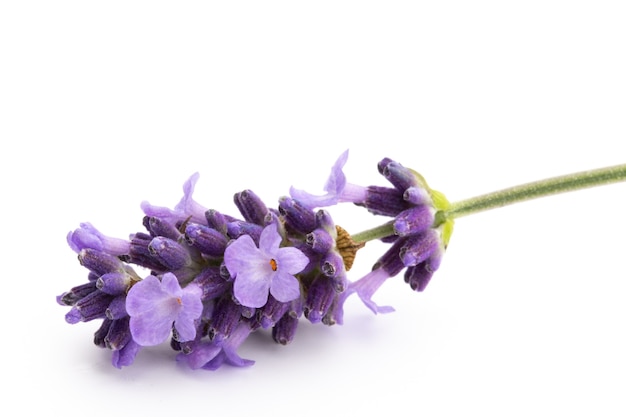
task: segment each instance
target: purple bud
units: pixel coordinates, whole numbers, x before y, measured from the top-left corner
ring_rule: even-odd
[[[94,334],[94,344],[99,347],[106,348],[106,344],[105,344],[104,340],[108,332],[113,321],[109,319],[105,318],[102,322],[100,326]]]
[[[400,257],[404,265],[408,267],[417,265],[423,262],[439,249],[440,244],[438,234],[433,230],[432,229],[420,234],[411,236],[400,250]]]
[[[407,236],[407,235],[420,233],[426,230],[432,226],[434,219],[433,211],[431,207],[424,205],[405,210],[397,215],[394,224],[394,231],[400,236]]]
[[[299,321],[298,317],[294,316],[290,314],[284,314],[272,329],[272,336],[274,340],[278,343],[282,345],[286,345],[292,341],[295,335]]]
[[[337,294],[338,293],[344,292],[348,284],[346,272],[343,260],[340,254],[334,251],[330,251],[325,256],[321,264],[321,269],[324,275],[328,276]]]
[[[209,329],[209,336],[216,344],[228,338],[231,333],[237,326],[241,318],[241,305],[235,303],[231,297],[222,297],[217,303],[213,312],[212,320]]]
[[[381,268],[390,277],[395,276],[405,268],[405,266],[400,257],[400,252],[405,245],[407,238],[400,238],[395,241],[387,251],[381,256],[372,269],[373,270]]]
[[[144,216],[144,225],[149,232],[150,232],[152,236],[162,236],[173,240],[177,240],[181,237],[181,233],[174,224],[166,220],[159,217],[149,216]]]
[[[307,234],[311,232],[315,229],[317,224],[316,220],[316,216],[314,212],[296,200],[286,197],[282,197],[279,201],[279,211],[285,218],[285,224],[301,234]]]
[[[241,316],[247,319],[253,318],[256,312],[256,308],[253,307],[241,306]]]
[[[137,354],[142,347],[138,344],[131,338],[121,349],[114,350],[112,356],[112,365],[119,369],[120,369],[124,366],[128,366],[132,364]]]
[[[234,279],[230,274],[227,267],[223,261],[220,265],[219,270],[220,275],[223,280],[227,282],[231,282]]]
[[[374,186],[367,187],[365,202],[361,203],[355,203],[359,206],[367,208],[371,213],[379,215],[394,217],[399,213],[411,207],[411,204],[404,200],[402,192],[394,188]]]
[[[95,281],[90,281],[90,282],[73,287],[70,291],[64,293],[57,297],[57,301],[60,305],[71,306],[75,305],[76,302],[91,293],[97,290],[96,283]]]
[[[129,317],[126,317],[119,320],[115,320],[112,322],[108,332],[104,339],[105,346],[112,350],[119,350],[123,348],[132,338],[129,327]]]
[[[219,212],[213,209],[206,210],[205,216],[207,221],[208,226],[216,230],[226,236],[227,230],[227,224],[236,219],[229,217],[231,216],[226,216]]]
[[[409,284],[412,289],[420,292],[424,290],[432,277],[434,273],[434,270],[430,268],[429,264],[426,261],[415,266],[409,267],[406,271],[404,275],[404,281]]]
[[[193,282],[202,290],[202,300],[209,300],[220,296],[226,292],[230,287],[230,283],[222,277],[220,267],[206,267],[196,276]]]
[[[393,160],[387,157],[384,158],[378,162],[377,167],[378,170],[381,175],[385,172],[384,171],[388,164],[394,162]]]
[[[126,310],[126,296],[125,294],[119,295],[112,299],[104,313],[108,319],[115,320],[123,318],[129,315]]]
[[[431,204],[431,198],[427,190],[421,187],[417,186],[418,187],[410,187],[405,190],[403,194],[403,199],[408,202],[415,205],[427,204]]]
[[[245,190],[234,195],[234,202],[237,207],[246,221],[263,226],[265,222],[265,217],[268,212],[268,208],[256,194],[250,190]]]
[[[259,311],[259,315],[258,319],[260,324],[262,328],[266,329],[271,327],[275,325],[289,310],[291,306],[292,302],[283,302],[277,301],[274,297],[270,295],[267,302]]]
[[[80,314],[81,318],[80,321],[87,322],[92,320],[106,317],[105,312],[113,298],[111,295],[98,291],[94,291],[77,302],[74,307]]]
[[[124,293],[129,289],[131,283],[131,279],[129,275],[123,272],[111,272],[103,275],[96,280],[96,285],[99,290],[112,295],[116,295]]]
[[[315,252],[321,254],[328,252],[334,245],[335,241],[331,235],[325,230],[318,227],[306,236],[306,242],[311,248]]]
[[[152,255],[153,255],[166,267],[171,270],[175,270],[181,268],[190,264],[191,262],[190,254],[188,250],[176,241],[161,236],[153,238],[148,247]]]
[[[216,230],[200,224],[192,223],[187,226],[185,232],[185,236],[187,243],[197,248],[201,252],[208,255],[216,257],[223,256],[228,240],[225,236]]]
[[[158,258],[151,253],[149,246],[154,237],[144,233],[136,233],[131,238],[130,248],[128,256],[122,256],[121,259],[126,262],[135,264],[156,271],[163,271],[168,270],[166,266],[162,264]]]
[[[254,241],[258,244],[261,233],[264,227],[254,223],[239,221],[234,221],[229,223],[228,224],[228,236],[232,239],[236,239],[241,236],[247,235],[251,236]]]
[[[403,193],[407,188],[419,185],[418,179],[413,171],[394,161],[391,161],[386,164],[382,171],[382,175],[397,189]]]
[[[321,209],[315,213],[316,217],[317,227],[325,230],[330,234],[336,234],[336,229],[335,224],[329,212],[325,210]]]
[[[82,321],[83,318],[79,310],[75,307],[73,307],[67,314],[66,312],[65,318],[66,322],[70,324],[75,324],[81,321]]]
[[[114,272],[123,270],[123,264],[121,260],[112,255],[92,249],[84,249],[79,252],[78,257],[80,264],[96,274],[100,276],[110,272]]]
[[[345,271],[342,257],[336,251],[331,251],[326,253],[321,263],[321,269],[324,275],[328,277],[334,277],[338,274],[340,274]]]
[[[317,277],[313,282],[308,290],[304,310],[304,315],[310,322],[315,323],[321,322],[323,317],[324,317],[332,305],[335,297],[337,293],[333,287],[332,282],[327,277],[322,275]]]

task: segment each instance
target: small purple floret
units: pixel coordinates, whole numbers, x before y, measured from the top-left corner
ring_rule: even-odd
[[[160,344],[170,336],[173,323],[180,341],[194,340],[196,333],[196,328],[194,321],[200,318],[203,307],[201,300],[202,291],[196,284],[190,284],[184,288],[181,288],[175,275],[171,273],[165,273],[160,281],[156,276],[151,275],[134,285],[128,292],[126,303],[126,308],[130,317],[130,329],[134,340],[141,346],[148,346]]]
[[[264,228],[261,234],[258,249],[251,236],[243,235],[233,242],[225,249],[224,262],[231,276],[235,278],[234,287],[234,297],[243,305],[249,307],[262,307],[267,301],[270,292],[278,301],[287,302],[296,299],[300,294],[299,282],[294,275],[302,271],[309,262],[309,258],[296,248],[292,247],[280,247],[282,240],[275,224],[271,224]]]
[[[383,268],[377,268],[372,271],[357,281],[349,285],[347,290],[341,295],[343,302],[351,293],[356,293],[365,305],[374,313],[387,313],[395,311],[393,307],[389,306],[378,306],[371,298],[378,289],[391,275]]]
[[[329,177],[324,187],[325,195],[314,195],[302,190],[291,187],[290,192],[291,197],[299,201],[304,205],[310,208],[325,207],[335,205],[340,202],[350,202],[359,203],[365,200],[366,191],[365,187],[360,186],[348,183],[342,169],[346,163],[348,158],[349,150],[347,150],[342,153],[333,166]]]
[[[141,208],[147,216],[158,217],[173,224],[179,221],[185,221],[189,218],[195,222],[201,223],[205,221],[205,213],[207,209],[198,203],[192,198],[196,183],[199,177],[199,173],[194,173],[183,185],[184,195],[173,210],[166,207],[154,206],[145,201],[141,203]]]
[[[93,249],[117,256],[118,255],[127,254],[129,250],[129,243],[127,240],[109,237],[105,236],[89,223],[80,223],[80,227],[67,234],[67,242],[71,249],[78,253],[83,249]]]

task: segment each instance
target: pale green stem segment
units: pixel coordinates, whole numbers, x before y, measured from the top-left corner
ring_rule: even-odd
[[[383,238],[394,234],[393,223],[394,222],[390,221],[377,227],[370,229],[351,235],[352,240],[357,243],[362,242],[366,242]]]
[[[441,224],[447,219],[454,219],[476,213],[520,202],[547,196],[603,185],[626,181],[626,164],[580,172],[542,180],[520,185],[449,204],[448,208],[438,213],[436,217],[437,224]],[[393,222],[389,222],[380,226],[352,235],[352,239],[356,242],[365,242],[389,236],[394,234]]]
[[[451,204],[444,214],[446,218],[456,218],[487,210],[541,197],[602,185],[626,181],[626,164],[580,172],[551,178],[520,185],[460,201]]]

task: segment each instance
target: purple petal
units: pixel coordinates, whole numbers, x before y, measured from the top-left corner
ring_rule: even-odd
[[[199,173],[194,173],[184,184],[183,188],[184,194],[181,200],[176,206],[174,210],[166,207],[153,206],[149,202],[145,201],[141,203],[141,207],[145,214],[152,217],[158,217],[173,224],[180,220],[185,221],[190,215],[194,222],[201,223],[206,223],[205,213],[207,209],[195,201],[192,196],[196,183],[199,177]]]
[[[282,236],[278,233],[276,224],[271,224],[264,228],[261,234],[259,242],[259,249],[269,256],[274,257],[276,253],[279,249],[280,244],[282,241]]]
[[[201,316],[203,309],[203,305],[201,299],[202,293],[202,289],[198,286],[192,283],[183,289],[182,302],[182,309],[176,320],[174,325],[178,334],[178,340],[182,342],[195,339],[196,335],[196,328],[195,321]]]
[[[332,206],[338,203],[339,199],[337,195],[333,193],[329,193],[320,196],[311,194],[303,190],[301,190],[291,187],[290,190],[290,195],[293,199],[298,201],[305,206],[310,208],[321,207],[325,207]]]
[[[137,354],[141,348],[141,346],[131,339],[122,349],[113,351],[112,358],[112,363],[116,368],[120,369],[124,366],[128,366],[132,364]]]
[[[271,276],[261,271],[249,271],[246,273],[242,273],[238,274],[234,282],[233,291],[235,297],[239,302],[241,304],[247,307],[261,307],[266,304],[268,298],[270,285]]]
[[[185,213],[188,216],[192,216],[195,222],[203,223],[206,221],[205,216],[206,208],[198,203],[192,198],[195,186],[199,178],[199,173],[196,172],[184,183],[183,188],[184,194],[180,202],[176,205],[175,210]]]
[[[200,369],[219,354],[222,352],[222,348],[212,343],[203,342],[196,345],[191,353],[187,354],[180,353],[177,357],[177,360],[185,362],[192,369]]]
[[[350,284],[348,288],[341,296],[341,302],[342,304],[349,295],[355,292],[366,306],[376,314],[379,313],[387,313],[395,311],[392,306],[378,306],[371,298],[378,289],[391,275],[382,268],[377,268],[372,271],[357,281]]]
[[[332,194],[339,195],[343,190],[346,184],[346,177],[343,172],[343,168],[347,161],[349,154],[349,150],[345,150],[339,157],[331,169],[331,173],[325,185],[324,190]]]
[[[293,187],[290,188],[290,195],[293,199],[297,200],[302,204],[309,208],[330,206],[337,204],[342,193],[346,185],[346,177],[342,170],[347,160],[349,151],[347,150],[342,153],[333,166],[329,177],[326,182],[324,189],[327,193],[324,195],[314,195],[302,190],[297,189]]]
[[[309,258],[300,250],[294,247],[284,247],[279,249],[275,256],[279,270],[293,275],[302,271],[310,262]]]
[[[173,319],[171,314],[159,314],[159,312],[155,312],[154,314],[145,314],[138,316],[131,316],[129,326],[134,340],[141,346],[152,346],[160,344],[167,340],[170,335]]]
[[[131,318],[129,325],[133,339],[139,344],[143,346],[157,345],[165,341],[170,334],[172,325],[182,307],[180,299],[165,291],[157,277],[151,275],[136,284],[129,290],[126,302],[127,311]],[[165,274],[166,285],[172,285],[172,274]]]
[[[262,264],[268,263],[268,270],[269,268],[269,261],[259,250],[253,240],[249,235],[243,235],[234,241],[233,241],[226,247],[224,255],[224,261],[227,268],[233,278],[241,272],[252,268],[253,269]]]
[[[273,275],[270,288],[270,292],[277,301],[284,302],[288,302],[297,298],[300,294],[300,285],[298,280],[292,275],[282,270],[278,270]]]
[[[181,288],[177,278],[173,273],[165,273],[161,278],[161,282],[160,284],[161,290],[166,292],[169,296],[178,298],[182,297],[183,291]]]

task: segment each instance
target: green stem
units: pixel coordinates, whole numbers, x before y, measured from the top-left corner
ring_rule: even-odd
[[[391,221],[371,229],[370,229],[351,235],[352,240],[357,243],[362,242],[366,242],[383,238],[394,234],[393,221]]]
[[[438,213],[437,221],[439,225],[447,220],[465,216],[479,212],[541,197],[602,185],[626,181],[626,164],[580,172],[551,178],[520,185],[460,201],[450,204],[448,208]],[[365,242],[382,238],[394,234],[393,220],[372,229],[366,230],[351,236],[355,242]]]
[[[622,181],[626,181],[626,164],[580,172],[551,178],[516,186],[453,203],[445,211],[445,217],[453,219],[479,212],[545,196],[583,189]]]

